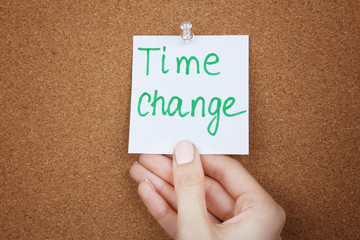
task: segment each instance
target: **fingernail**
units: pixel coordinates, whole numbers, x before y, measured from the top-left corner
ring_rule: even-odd
[[[147,179],[145,179],[145,182],[149,184],[153,189],[155,192],[156,190],[152,183]]]
[[[189,163],[193,160],[194,156],[194,149],[192,143],[186,140],[181,140],[183,141],[178,142],[175,148],[175,156],[177,164],[180,165],[184,164]]]

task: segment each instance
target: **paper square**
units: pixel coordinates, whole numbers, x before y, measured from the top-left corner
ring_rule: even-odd
[[[175,146],[178,141],[186,139],[194,143],[201,154],[249,154],[249,130],[248,83],[249,37],[245,35],[233,35],[229,36],[195,36],[192,42],[186,44],[179,36],[133,36],[133,61],[131,107],[129,142],[129,153],[139,153],[172,154]],[[165,114],[162,110],[162,101],[163,96]],[[157,93],[157,102],[153,101]],[[193,104],[196,99],[198,101],[197,105]],[[167,107],[171,100],[170,109]],[[239,115],[232,116],[235,112]],[[211,110],[208,109],[211,102]],[[153,106],[156,106],[155,113]]]

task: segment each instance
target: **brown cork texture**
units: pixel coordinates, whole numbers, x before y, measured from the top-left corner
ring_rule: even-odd
[[[130,1],[0,1],[0,127],[0,239],[169,239],[148,212],[137,195],[137,185],[131,180],[128,171],[131,165],[139,156],[127,154],[129,126],[133,35],[180,35],[179,23],[185,20],[191,21],[195,35],[228,35],[243,34],[250,35],[250,156],[235,156],[287,212],[287,219],[282,236],[286,239],[360,239],[359,169],[360,149],[360,78],[360,5],[359,1],[264,1],[250,0],[170,1],[166,0]]]

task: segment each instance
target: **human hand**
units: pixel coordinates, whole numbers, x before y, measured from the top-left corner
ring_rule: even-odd
[[[171,156],[159,155],[140,155],[138,163],[133,164],[130,170],[131,177],[139,184],[138,192],[149,211],[169,235],[175,239],[250,239],[273,240],[281,239],[280,234],[285,221],[285,212],[242,166],[239,162],[229,157],[220,155],[199,155],[197,148],[187,141],[181,141],[176,146],[172,160]]]

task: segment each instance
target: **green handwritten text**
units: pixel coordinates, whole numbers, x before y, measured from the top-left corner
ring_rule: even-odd
[[[206,101],[204,97],[200,96],[195,99],[191,100],[191,106],[188,108],[191,110],[183,112],[183,100],[178,96],[172,96],[167,103],[164,97],[158,95],[158,90],[154,90],[153,98],[149,92],[144,92],[140,95],[137,107],[139,116],[146,117],[152,108],[152,115],[155,116],[158,114],[157,108],[160,103],[160,114],[164,116],[168,115],[170,117],[177,115],[181,118],[189,116],[191,117],[195,117],[196,110],[200,102],[201,117],[206,117]],[[233,117],[247,112],[247,110],[242,111],[234,113],[227,112],[232,108],[236,101],[234,97],[228,97],[222,104],[222,100],[218,97],[213,97],[209,102],[207,110],[207,113],[213,117],[208,125],[207,130],[210,135],[215,136],[218,131],[220,123],[220,117],[222,114],[227,117]],[[144,97],[147,97],[147,104],[143,101]],[[146,109],[146,111],[142,110]]]

